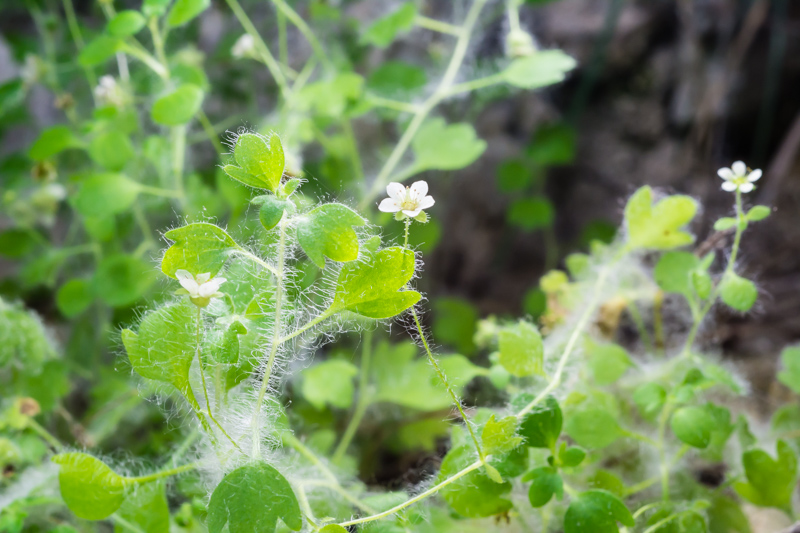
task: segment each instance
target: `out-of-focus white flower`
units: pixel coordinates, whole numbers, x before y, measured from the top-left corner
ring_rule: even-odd
[[[253,37],[249,34],[246,33],[239,37],[232,48],[230,53],[235,57],[240,58],[251,57],[255,51],[255,43]]]
[[[753,183],[762,177],[762,171],[758,169],[748,171],[748,169],[744,162],[740,161],[735,161],[730,168],[719,168],[718,173],[719,177],[723,179],[722,189],[731,192],[738,190],[743,193],[751,192],[754,188]]]
[[[393,182],[388,185],[386,190],[389,197],[383,200],[379,205],[379,210],[384,212],[395,213],[401,212],[408,217],[416,217],[425,209],[432,207],[435,202],[432,196],[427,196],[428,188],[428,184],[424,181],[417,181],[409,187],[405,187],[399,183]]]
[[[176,291],[176,294],[184,294],[188,295],[193,303],[199,307],[203,307],[207,306],[211,298],[218,298],[223,296],[223,293],[219,291],[220,287],[227,279],[221,277],[211,278],[211,273],[204,273],[194,276],[189,272],[180,268],[175,274],[180,283],[183,288]]]
[[[114,77],[109,75],[105,75],[100,78],[97,86],[94,90],[94,94],[97,101],[98,106],[106,106],[121,107],[124,103],[125,99],[125,95],[123,90],[117,83]]]
[[[24,65],[20,68],[20,76],[25,86],[29,87],[39,81],[43,77],[45,66],[39,57],[34,54],[28,53],[25,57]]]
[[[513,58],[524,57],[532,55],[538,51],[538,47],[535,40],[531,34],[521,29],[511,31],[507,34],[505,43],[507,56]]]

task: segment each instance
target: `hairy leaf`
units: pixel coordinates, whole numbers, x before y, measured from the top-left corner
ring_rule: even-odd
[[[618,529],[617,521],[628,527],[633,527],[635,522],[630,512],[622,501],[612,494],[601,490],[591,490],[581,494],[571,502],[565,516],[564,533],[618,533]]]
[[[629,245],[635,248],[666,250],[686,245],[692,243],[694,239],[691,235],[681,230],[684,225],[691,221],[697,210],[697,202],[688,196],[677,195],[666,197],[653,205],[651,187],[645,186],[636,191],[627,204],[625,210],[625,223],[627,228]]]
[[[200,222],[171,230],[165,234],[166,238],[173,240],[174,244],[166,251],[161,265],[162,271],[169,276],[175,278],[175,272],[180,269],[186,270],[195,275],[208,272],[213,277],[218,273],[232,253],[240,249],[236,242],[222,229],[212,224]]]
[[[53,462],[60,465],[59,478],[59,484],[62,497],[69,508],[78,517],[90,520],[102,520],[114,513],[124,501],[125,497],[126,479],[117,474],[103,462],[87,454],[75,452],[56,455],[51,458]]]
[[[341,204],[324,204],[299,217],[297,221],[297,238],[300,245],[311,260],[320,268],[324,268],[326,256],[335,261],[346,262],[355,260],[358,256],[358,238],[352,227],[364,225],[366,221],[359,215],[351,209]]]

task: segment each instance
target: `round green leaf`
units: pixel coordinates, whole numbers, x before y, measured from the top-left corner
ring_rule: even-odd
[[[525,438],[527,446],[551,449],[554,445],[562,431],[563,417],[559,404],[554,397],[548,396],[523,417],[518,433]],[[515,408],[522,408],[534,398],[530,395],[524,394],[514,399],[513,404]]]
[[[29,157],[35,161],[42,161],[50,158],[64,150],[81,146],[80,142],[69,127],[60,125],[44,130],[30,148],[29,153]]]
[[[283,217],[284,212],[289,204],[288,200],[282,200],[272,195],[266,195],[259,198],[263,201],[259,210],[259,219],[266,230],[271,230],[278,224]],[[256,199],[254,199],[252,203],[256,203]]]
[[[182,25],[188,22],[200,14],[210,6],[210,0],[176,0],[169,12],[167,16],[167,21],[170,26],[174,27]]]
[[[53,456],[51,460],[55,463],[60,465],[59,478],[59,484],[62,497],[69,508],[78,517],[90,520],[102,520],[114,513],[124,501],[125,495],[126,480],[117,474],[101,461],[89,455],[82,453],[66,453]]]
[[[730,307],[741,312],[746,312],[750,310],[754,304],[758,296],[757,288],[753,282],[737,275],[733,271],[729,271],[724,276],[721,282],[720,289],[720,294],[722,301]]]
[[[473,518],[491,516],[503,513],[512,508],[512,502],[502,496],[510,492],[512,488],[510,482],[498,483],[489,478],[483,469],[475,470],[444,487],[439,492],[452,509],[466,517]],[[441,481],[457,473],[475,461],[474,448],[470,445],[463,445],[450,450],[443,460],[437,481]]]
[[[427,77],[424,70],[418,66],[403,62],[390,60],[383,63],[368,76],[366,87],[372,91],[385,97],[406,99],[412,92],[425,86],[427,82]]]
[[[504,328],[499,335],[500,364],[513,375],[520,377],[543,373],[543,367],[544,348],[541,335],[536,327],[529,322],[521,321],[515,325]]]
[[[56,295],[56,303],[59,310],[65,317],[70,318],[79,314],[85,310],[92,303],[93,295],[90,283],[82,279],[72,279],[60,287]]]
[[[90,67],[100,65],[115,55],[123,47],[123,42],[119,38],[107,35],[100,35],[86,45],[81,51],[78,57],[78,62],[81,66]]]
[[[622,501],[611,493],[600,490],[591,490],[581,494],[571,502],[564,519],[564,533],[618,533],[618,529],[617,521],[628,527],[633,527],[635,522],[630,512]]]
[[[229,533],[274,533],[279,519],[291,530],[298,531],[303,527],[303,518],[298,502],[290,484],[275,468],[264,462],[259,461],[244,465],[227,474],[213,492],[208,507],[208,533],[221,533],[227,523]]]
[[[153,281],[153,268],[136,257],[123,254],[107,255],[99,264],[93,281],[94,291],[104,302],[113,307],[123,307],[134,303],[142,297]]]
[[[530,231],[551,226],[553,222],[555,214],[554,209],[551,203],[548,199],[541,197],[525,198],[515,200],[510,206],[507,213],[508,222],[526,231]]]
[[[627,352],[623,347],[613,343],[597,343],[587,338],[586,347],[586,352],[589,359],[589,366],[596,382],[600,385],[608,385],[617,381],[633,364]]]
[[[645,186],[637,190],[630,198],[625,209],[625,223],[627,228],[629,245],[635,248],[668,250],[689,244],[694,240],[692,236],[681,229],[685,224],[691,221],[696,213],[698,206],[696,201],[690,197],[679,195],[666,197],[653,205],[651,187]]]
[[[761,205],[756,205],[749,210],[746,216],[748,221],[758,221],[762,220],[766,218],[771,214],[771,210],[769,207]]]
[[[534,469],[523,477],[521,481],[531,481],[528,494],[531,506],[535,508],[542,507],[548,503],[554,495],[560,500],[563,495],[563,480],[554,467],[544,466]]]
[[[343,262],[354,261],[358,256],[358,238],[352,227],[366,224],[365,219],[351,209],[341,204],[324,204],[301,216],[297,222],[297,241],[311,260],[320,268],[325,268],[325,256],[335,261]]]
[[[565,431],[581,446],[588,448],[601,449],[613,443],[623,434],[615,417],[608,411],[600,407],[588,407],[572,413],[566,417]]]
[[[74,199],[74,206],[83,216],[101,218],[111,216],[125,211],[132,206],[140,192],[141,188],[139,184],[120,174],[103,173],[91,175],[83,180]]]
[[[161,268],[163,273],[175,279],[175,272],[180,269],[186,270],[195,275],[202,274],[207,272],[214,276],[224,265],[227,260],[235,251],[240,249],[236,242],[222,229],[212,224],[201,222],[174,229],[166,233],[165,237],[175,242],[167,251],[162,260]]]
[[[448,170],[455,170],[466,167],[475,161],[486,150],[486,142],[478,138],[474,128],[468,123],[447,124],[444,119],[437,117],[427,120],[419,129],[412,142],[412,146],[415,156],[414,169],[418,172],[429,169]]]
[[[17,259],[26,255],[35,248],[37,241],[32,231],[23,229],[13,228],[0,233],[0,255],[11,258]]]
[[[204,96],[204,94],[201,88],[192,84],[186,84],[181,86],[172,92],[161,97],[155,102],[151,110],[151,117],[155,123],[170,126],[177,126],[185,124],[192,120],[192,119],[200,109]]]
[[[125,10],[117,13],[109,22],[107,26],[107,32],[111,35],[117,37],[127,37],[137,33],[146,25],[146,19],[142,14],[134,10]]]
[[[682,442],[696,448],[706,448],[711,441],[712,433],[716,426],[715,420],[705,408],[694,406],[689,406],[678,409],[672,416],[670,425],[673,432]]]
[[[325,408],[326,404],[342,409],[347,409],[352,405],[354,393],[353,379],[358,373],[358,368],[351,363],[340,359],[326,361],[311,367],[302,372],[303,379],[302,390],[303,395],[316,409],[321,410]]]
[[[234,158],[239,166],[227,165],[222,168],[230,177],[251,187],[265,189],[275,192],[280,184],[285,166],[285,156],[279,137],[274,134],[268,138],[252,133],[246,133],[238,136],[234,149]]]
[[[395,39],[398,34],[406,32],[413,27],[417,12],[417,8],[413,2],[404,2],[397,10],[377,20],[371,24],[361,36],[361,43],[370,43],[381,48],[385,48]]]
[[[694,254],[687,252],[666,252],[659,260],[654,270],[654,277],[656,282],[664,291],[686,295],[688,298],[694,293],[692,283],[692,272],[699,266],[700,261]]]
[[[120,171],[134,155],[133,147],[127,135],[118,130],[111,130],[98,134],[91,142],[89,148],[90,157],[97,163],[109,171]]]
[[[563,81],[567,73],[575,68],[577,64],[575,60],[560,50],[549,50],[537,52],[529,56],[516,59],[501,73],[507,83],[525,89],[536,89]]]

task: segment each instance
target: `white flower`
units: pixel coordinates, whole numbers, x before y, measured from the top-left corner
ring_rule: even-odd
[[[232,48],[231,53],[233,57],[242,58],[252,56],[255,50],[255,45],[253,37],[249,34],[246,33],[239,37]]]
[[[390,197],[383,200],[379,205],[379,210],[384,212],[395,213],[402,211],[402,213],[409,217],[416,217],[425,209],[432,207],[435,203],[432,196],[426,196],[428,191],[428,184],[424,181],[417,181],[409,187],[404,187],[401,183],[392,182],[387,187],[387,193]]]
[[[97,86],[94,90],[95,97],[99,106],[106,106],[121,107],[124,103],[125,95],[122,89],[117,83],[114,77],[109,75],[105,75],[100,78]]]
[[[718,170],[719,177],[723,179],[722,189],[731,192],[738,190],[743,193],[751,192],[754,188],[753,183],[762,177],[762,170],[758,169],[749,171],[745,163],[741,161],[737,161],[729,168],[722,168]]]
[[[183,288],[175,292],[178,294],[188,294],[193,303],[201,307],[205,307],[209,302],[211,298],[218,298],[223,296],[223,293],[219,292],[220,286],[227,280],[219,276],[211,280],[211,273],[205,273],[199,274],[195,277],[189,272],[180,268],[175,274]]]

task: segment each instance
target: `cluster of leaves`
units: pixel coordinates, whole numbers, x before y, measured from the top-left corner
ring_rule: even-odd
[[[394,531],[456,532],[500,529],[503,517],[518,529],[615,533],[620,526],[649,532],[748,533],[741,501],[793,514],[800,411],[793,403],[775,412],[770,433],[757,440],[744,416],[735,417],[724,401],[745,391],[730,371],[695,349],[694,342],[712,306],[719,301],[741,313],[753,307],[759,292],[735,267],[741,232],[770,213],[763,205],[744,211],[738,195],[735,217],[718,220],[715,230],[735,233],[734,247],[724,268],[715,256],[676,250],[694,243],[686,227],[698,209],[693,199],[679,195],[655,199],[650,187],[637,190],[625,209],[624,237],[613,242],[606,227],[587,228],[592,253],[569,255],[566,271],[550,271],[525,301],[533,320],[479,319],[476,309],[456,298],[434,301],[433,335],[454,352],[436,355],[416,309],[423,296],[410,285],[418,273],[417,250],[427,250],[441,231],[436,222],[408,227],[402,247],[381,235],[377,226],[390,222],[367,209],[389,180],[404,181],[424,171],[463,169],[487,148],[470,124],[430,115],[440,101],[488,86],[499,92],[536,89],[561,81],[576,63],[560,51],[532,51],[499,61],[489,76],[457,84],[454,78],[486,2],[473,0],[461,27],[426,18],[421,3],[405,2],[353,36],[336,9],[315,0],[307,7],[313,22],[335,36],[325,47],[289,2],[274,0],[280,34],[291,22],[310,44],[311,57],[274,56],[236,0],[226,2],[249,36],[234,47],[241,68],[266,67],[276,83],[267,89],[279,109],[251,131],[231,136],[228,156],[202,107],[214,97],[238,99],[222,89],[229,79],[209,80],[205,72],[231,61],[228,49],[206,61],[192,45],[170,46],[167,36],[190,36],[209,0],[144,0],[140,8],[115,12],[111,2],[99,3],[107,23],[90,31],[65,2],[66,25],[35,3],[28,5],[42,33],[44,56],[31,57],[25,77],[0,85],[0,116],[5,127],[24,115],[25,96],[37,82],[51,90],[69,122],[44,129],[27,151],[2,161],[6,190],[1,201],[13,224],[0,235],[0,252],[20,261],[20,277],[4,286],[0,303],[0,383],[9,393],[0,416],[0,452],[4,473],[0,531],[95,531],[95,521],[112,520],[116,530],[153,532]],[[508,212],[509,223],[527,231],[552,229],[554,214],[541,177],[547,168],[572,161],[575,132],[559,123],[538,129],[525,156],[505,163],[497,172],[500,191],[517,195]],[[396,60],[357,73],[353,66],[369,47],[383,48],[423,27],[457,41],[442,80],[431,90],[424,68]],[[435,452],[447,450],[427,491],[376,492],[365,485],[381,453]],[[366,185],[352,122],[368,114],[404,131],[370,186]],[[658,312],[665,292],[685,301],[692,327],[682,350],[665,357]],[[36,315],[11,300],[51,289],[57,312],[71,327],[63,358]],[[101,454],[129,443],[145,423],[158,427],[134,453],[162,466],[136,476]],[[160,414],[141,399],[156,394],[169,398],[182,430],[163,435]],[[170,294],[188,274],[198,283],[225,278],[220,295]],[[800,351],[788,348],[779,381],[800,395]],[[187,145],[208,141],[224,159],[188,169]],[[712,487],[691,476],[686,456],[696,465],[725,464],[725,480]],[[401,315],[418,343],[386,336],[378,326]],[[639,328],[642,348],[621,345],[615,335],[627,315]],[[174,226],[176,212],[184,222],[163,234],[170,242],[155,273],[149,258],[159,250],[153,229]],[[329,190],[359,197],[362,209],[314,199]],[[88,408],[65,404],[78,378],[90,389]],[[475,388],[492,398],[481,407],[465,411],[460,399]],[[108,361],[119,332],[129,368]],[[660,254],[651,275],[639,267],[642,253]],[[301,163],[311,144],[324,155]],[[120,78],[95,78],[115,65]],[[152,52],[140,42],[146,30],[153,40]],[[316,349],[338,336],[343,340],[325,351]],[[60,440],[91,450],[71,452]],[[320,179],[303,181],[301,166]],[[316,351],[314,364],[299,363]],[[136,310],[148,298],[150,311]]]

